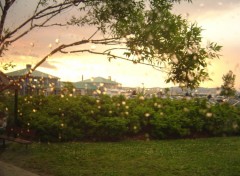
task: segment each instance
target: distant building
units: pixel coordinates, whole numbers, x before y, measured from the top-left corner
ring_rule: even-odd
[[[73,83],[73,85],[74,85],[76,89],[75,90],[75,94],[86,95],[92,95],[97,91],[98,87],[95,85],[93,84],[95,83],[91,83],[80,81],[78,82]]]
[[[19,85],[19,94],[22,95],[43,95],[58,94],[60,91],[60,80],[59,78],[42,72],[35,70],[31,72],[31,65],[29,64],[27,64],[25,69],[18,70],[13,72],[6,73],[6,74],[10,80],[17,80],[22,79],[22,80]],[[27,77],[26,78],[24,77],[30,70],[31,74]]]
[[[120,90],[122,86],[121,84],[115,81],[112,81],[110,76],[108,79],[107,79],[100,77],[92,77],[94,78],[84,80],[77,82],[73,83],[76,89],[76,93],[83,95],[89,95],[100,94],[102,93],[111,95],[114,94],[115,96],[116,92],[120,92],[118,93],[122,92]]]

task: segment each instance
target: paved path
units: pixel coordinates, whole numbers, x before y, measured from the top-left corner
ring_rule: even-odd
[[[20,168],[8,163],[6,163],[2,161],[0,161],[0,176],[40,176],[36,174],[35,174]]]

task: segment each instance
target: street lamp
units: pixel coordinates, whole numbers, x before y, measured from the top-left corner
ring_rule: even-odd
[[[142,83],[142,88],[143,86],[142,91],[143,96],[144,94],[144,83]]]

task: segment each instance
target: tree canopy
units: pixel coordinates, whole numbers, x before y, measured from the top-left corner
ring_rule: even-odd
[[[227,96],[234,96],[236,93],[235,87],[234,89],[236,75],[230,70],[227,74],[223,75],[222,80],[223,78],[223,85],[221,86],[221,90],[220,95]]]
[[[203,81],[209,79],[209,75],[206,68],[208,61],[219,57],[219,52],[221,48],[218,44],[210,42],[207,46],[202,46],[201,28],[195,23],[191,23],[185,19],[180,15],[173,14],[172,9],[174,3],[180,3],[182,0],[79,0],[40,0],[36,1],[36,5],[32,10],[32,15],[20,23],[20,25],[13,28],[6,27],[8,20],[7,16],[11,9],[17,1],[15,0],[6,0],[0,2],[0,12],[1,16],[0,27],[0,56],[3,57],[8,54],[7,50],[10,49],[12,44],[34,30],[44,28],[56,26],[62,27],[67,26],[78,26],[79,29],[91,26],[97,29],[90,35],[84,39],[62,44],[53,49],[42,58],[38,62],[26,76],[27,76],[47,59],[57,53],[88,53],[100,55],[105,55],[111,62],[111,59],[121,59],[129,61],[135,64],[143,64],[151,66],[156,69],[166,72],[168,76],[166,82],[172,82],[181,86],[193,89],[198,86]],[[68,21],[62,22],[58,21],[56,17],[72,8],[77,9],[77,13],[68,12],[71,17]],[[100,50],[83,49],[79,46],[85,45],[90,43],[105,46],[105,50],[99,49]],[[13,66],[10,62],[2,65],[2,69]]]

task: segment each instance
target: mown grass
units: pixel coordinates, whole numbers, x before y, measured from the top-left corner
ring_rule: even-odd
[[[236,176],[240,174],[240,141],[239,137],[232,137],[226,138],[214,138],[189,140],[139,141],[128,141],[112,143],[66,143],[44,144],[33,144],[26,151],[25,147],[18,144],[9,144],[7,148],[1,151],[0,159],[39,173],[42,175],[69,176],[94,175],[106,176],[129,175],[143,176],[147,175],[154,176],[154,175],[167,176]]]

